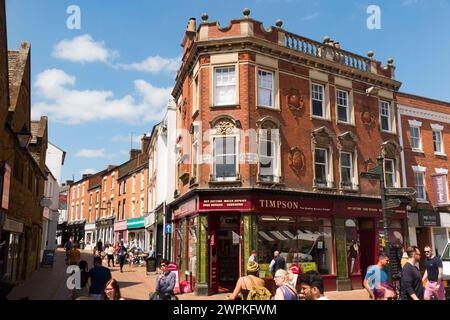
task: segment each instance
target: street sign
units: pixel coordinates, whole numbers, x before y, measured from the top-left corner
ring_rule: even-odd
[[[172,224],[166,224],[165,227],[165,233],[167,234],[171,234],[172,232]]]
[[[377,175],[381,174],[381,169],[383,169],[379,166],[377,166],[373,168],[369,170],[368,169],[368,173],[375,174],[379,174]]]
[[[360,175],[361,178],[373,180],[380,180],[381,178],[380,174],[371,173],[367,172],[362,172]]]
[[[389,199],[385,202],[384,209],[391,209],[399,207],[401,204],[401,200],[399,199]]]
[[[413,188],[386,188],[385,194],[387,195],[385,196],[413,196],[416,194],[416,190]]]

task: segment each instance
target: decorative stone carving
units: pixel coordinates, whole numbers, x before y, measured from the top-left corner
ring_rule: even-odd
[[[301,149],[297,147],[293,147],[289,152],[289,158],[288,156],[289,164],[289,165],[295,173],[297,175],[299,175],[304,168],[305,166],[305,158],[304,154]]]
[[[364,110],[361,114],[361,120],[365,126],[370,128],[374,126],[376,121],[376,117],[368,110]]]
[[[368,159],[364,160],[364,170],[366,173],[369,169],[369,164],[372,167],[377,163],[369,157]]]
[[[216,130],[217,128],[217,133],[223,135],[231,134],[233,131],[235,127],[235,123],[234,125],[230,120],[226,119],[219,121],[215,126]]]
[[[358,140],[356,136],[353,132],[348,131],[338,136],[338,142],[337,146],[339,150],[344,150],[353,151],[356,147]]]
[[[311,134],[313,143],[316,145],[320,145],[327,146],[332,144],[332,139],[333,135],[331,131],[328,128],[324,127],[320,127],[320,128],[313,130]]]
[[[289,92],[288,97],[288,106],[291,110],[300,111],[303,109],[305,104],[304,99],[305,99],[303,95],[300,94],[299,90],[295,89],[291,89]]]
[[[401,146],[396,142],[392,140],[391,140],[384,142],[382,145],[382,156],[386,158],[389,158],[394,159],[399,156],[402,150]]]

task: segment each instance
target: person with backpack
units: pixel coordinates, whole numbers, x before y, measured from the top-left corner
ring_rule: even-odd
[[[274,300],[298,300],[298,295],[297,291],[290,283],[291,281],[289,273],[285,270],[284,269],[280,269],[275,273],[274,280],[277,287],[278,287],[275,295]]]
[[[245,300],[270,300],[272,295],[271,295],[270,291],[265,288],[265,281],[259,277],[259,272],[260,268],[258,263],[254,261],[249,261],[247,265],[247,276],[242,277],[238,279],[236,286],[232,294],[227,298],[230,300],[236,300],[240,299]]]

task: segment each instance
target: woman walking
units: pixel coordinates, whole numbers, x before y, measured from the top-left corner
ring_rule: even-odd
[[[242,300],[248,300],[248,296],[251,290],[258,288],[265,288],[265,281],[259,277],[259,272],[260,268],[257,262],[253,261],[249,261],[247,265],[247,276],[239,278],[234,291],[228,298],[230,300],[236,300],[242,294]],[[270,292],[267,291],[268,299],[272,298],[271,297]]]
[[[107,283],[103,292],[103,300],[124,300],[121,295],[120,288],[118,282],[114,279],[110,279]]]

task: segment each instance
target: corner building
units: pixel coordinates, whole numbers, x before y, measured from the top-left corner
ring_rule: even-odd
[[[277,26],[266,29],[245,10],[244,17],[230,22],[224,29],[204,15],[197,29],[195,18],[190,20],[182,43],[183,59],[172,94],[177,104],[176,186],[175,199],[170,205],[173,225],[173,258],[198,295],[206,295],[233,288],[238,277],[245,274],[245,265],[253,249],[257,250],[261,273],[269,287],[273,288],[273,279],[268,269],[274,250],[279,250],[289,266],[296,263],[305,271],[318,270],[324,277],[326,290],[348,290],[362,288],[362,278],[367,267],[375,262],[382,243],[381,205],[378,181],[359,179],[359,174],[376,166],[376,157],[382,153],[385,157],[387,187],[401,187],[400,149],[396,122],[396,102],[394,96],[401,84],[395,80],[393,60],[384,65],[374,59],[372,52],[365,57],[341,49],[339,44],[327,38],[321,43],[290,33],[282,28],[282,21],[276,21]],[[407,226],[405,206],[395,209],[390,230],[391,242],[405,245]]]

